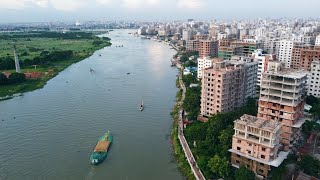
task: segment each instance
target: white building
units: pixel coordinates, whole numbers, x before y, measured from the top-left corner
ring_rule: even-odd
[[[281,40],[279,43],[279,48],[277,56],[279,60],[279,61],[284,63],[286,68],[290,68],[291,64],[291,59],[292,51],[294,43],[293,41],[285,40]]]
[[[258,49],[253,52],[255,53],[252,53],[252,58],[256,61],[258,62],[257,80],[257,85],[260,86],[261,84],[262,74],[267,70],[268,66],[268,62],[273,60],[273,59],[272,55],[267,54],[263,54],[262,49]]]
[[[316,38],[315,45],[320,46],[320,36],[319,34]]]
[[[203,74],[203,69],[206,68],[212,67],[213,63],[213,59],[212,59],[209,57],[205,57],[201,58],[198,58],[198,73],[197,75],[198,79],[201,79]]]
[[[316,97],[320,97],[320,62],[318,59],[317,61],[313,61],[311,65],[311,70],[309,80],[308,95],[312,95]]]
[[[182,36],[182,40],[188,41],[186,40],[191,40],[192,36],[192,31],[187,29],[186,29],[184,30],[183,31]]]
[[[141,35],[145,35],[146,33],[146,27],[140,27],[138,30],[138,34]]]

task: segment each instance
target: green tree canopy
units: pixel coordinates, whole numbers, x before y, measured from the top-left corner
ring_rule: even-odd
[[[20,83],[25,81],[26,79],[26,78],[25,74],[21,73],[17,73],[15,72],[11,74],[10,74],[9,78],[9,82],[12,83]]]
[[[319,178],[320,174],[319,176],[320,170],[320,161],[316,159],[309,155],[304,155],[306,156],[302,156],[301,161],[298,163],[302,170],[304,170],[305,173],[312,176]]]
[[[0,73],[0,85],[3,85],[8,83],[8,80],[6,76],[2,73]]]
[[[229,163],[227,158],[225,157],[221,158],[217,155],[214,156],[214,157],[209,160],[208,165],[213,173],[218,175],[219,176],[224,178],[225,177],[229,175]]]
[[[248,170],[245,166],[240,166],[240,167],[237,172],[236,175],[236,180],[255,180],[255,175],[252,171]]]

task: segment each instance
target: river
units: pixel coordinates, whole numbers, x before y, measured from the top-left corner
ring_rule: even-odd
[[[170,134],[172,127],[172,120],[170,113],[175,103],[175,95],[178,90],[175,86],[176,77],[178,70],[170,67],[170,60],[175,52],[168,45],[155,41],[137,38],[130,34],[134,30],[115,30],[108,35],[112,40],[113,45],[98,51],[90,57],[67,68],[57,76],[49,81],[43,89],[37,90],[9,100],[0,102],[0,179],[73,179],[77,180],[106,179],[119,180],[166,179],[184,179],[178,170],[173,156],[173,152],[170,142]],[[108,129],[113,133],[114,140],[106,160],[98,166],[92,166],[89,162],[90,155],[99,137],[104,134]],[[139,108],[142,98],[146,109],[140,113]],[[122,44],[124,47],[115,47]],[[90,72],[91,67],[95,72]]]

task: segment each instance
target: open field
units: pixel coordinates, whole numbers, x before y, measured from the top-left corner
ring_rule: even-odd
[[[39,37],[35,34],[31,33],[19,34],[19,36],[15,36],[15,34],[11,37],[5,37],[0,34],[0,59],[10,58],[11,63],[13,60],[13,45],[16,45],[16,50],[19,56],[22,73],[40,72],[42,74],[41,78],[35,79],[28,79],[24,82],[18,84],[0,85],[0,97],[10,96],[18,93],[22,93],[42,88],[46,83],[49,80],[55,76],[60,72],[72,64],[80,61],[92,55],[97,50],[111,45],[108,39],[99,38],[90,33],[85,34],[85,36],[81,37],[82,31],[78,36],[76,32],[71,37],[62,35],[56,33],[45,35],[50,37],[41,37],[44,35],[40,33]],[[59,58],[54,58],[54,55],[50,56],[47,55],[53,52],[65,52],[70,50],[73,54],[69,57],[63,59]],[[10,66],[10,68],[6,68],[0,67],[0,72],[9,73],[15,72],[14,67]],[[29,62],[37,62],[33,60],[39,58],[41,58],[41,63],[32,65],[37,65],[36,70]],[[58,36],[56,37],[51,37],[52,36]]]

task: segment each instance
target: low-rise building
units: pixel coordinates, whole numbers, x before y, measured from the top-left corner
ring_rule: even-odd
[[[228,150],[232,153],[231,161],[232,165],[237,168],[242,165],[251,170],[259,177],[266,178],[271,167],[278,167],[283,161],[287,157],[288,153],[279,151],[280,146],[281,132],[281,123],[262,119],[249,115],[244,115],[239,119],[234,122],[234,127],[235,133],[232,140],[232,149]]]

